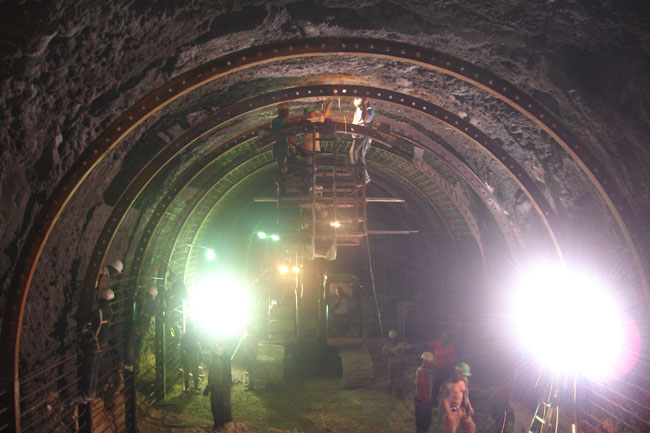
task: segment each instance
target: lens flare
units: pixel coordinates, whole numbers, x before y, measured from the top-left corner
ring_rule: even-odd
[[[232,277],[214,274],[203,278],[191,288],[189,303],[189,311],[196,324],[207,333],[216,337],[227,337],[239,334],[246,326],[249,316],[249,298],[246,287],[240,282]]]
[[[512,317],[516,332],[525,346],[534,354],[543,366],[558,374],[578,374],[593,379],[603,379],[617,376],[622,362],[624,342],[626,338],[623,316],[614,300],[595,278],[582,274],[549,267],[528,272],[521,280],[512,297]]]

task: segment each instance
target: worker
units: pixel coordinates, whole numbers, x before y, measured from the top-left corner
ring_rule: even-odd
[[[318,132],[306,132],[303,136],[303,142],[299,149],[305,160],[305,173],[303,177],[306,180],[310,180],[314,173],[314,153],[320,151],[320,137]],[[314,106],[306,106],[303,112],[306,122],[313,123],[322,123],[329,118],[332,101],[330,99],[326,104],[325,110],[322,112],[318,112]],[[313,189],[322,190],[322,186],[316,184]]]
[[[218,342],[214,350],[213,350],[208,372],[208,383],[204,391],[204,396],[210,396],[211,400],[211,409],[214,421],[213,431],[220,429],[225,423],[232,420],[231,411],[231,392],[232,382],[230,357],[225,353],[223,345]]]
[[[104,265],[102,268],[97,286],[97,290],[100,291],[102,290],[102,286],[106,281],[110,277],[120,274],[123,270],[123,264],[121,260],[115,260],[108,265]]]
[[[184,377],[184,392],[190,392],[190,374],[192,375],[195,391],[199,391],[199,365],[201,361],[201,356],[202,352],[199,337],[194,326],[191,322],[188,322],[186,326],[186,330],[181,339],[181,354]]]
[[[397,330],[391,329],[388,334],[389,340],[385,342],[382,348],[382,353],[387,357],[388,363],[388,379],[389,381],[388,394],[395,392],[398,398],[401,398],[404,386],[404,356],[406,352],[411,346],[405,342],[398,340],[399,334]]]
[[[470,366],[464,362],[460,362],[455,365],[454,376],[445,383],[442,400],[440,406],[440,415],[443,423],[444,433],[455,433],[460,425],[463,433],[474,433],[476,428],[475,424],[471,417],[474,413],[469,396],[468,379],[471,375]]]
[[[136,311],[133,325],[130,330],[127,342],[127,347],[126,360],[124,365],[124,369],[130,371],[134,371],[134,363],[138,358],[143,338],[149,331],[151,324],[151,318],[155,316],[158,312],[159,307],[156,298],[158,291],[157,287],[152,286],[147,289],[146,293],[140,295],[136,300]]]
[[[351,297],[343,291],[342,287],[337,287],[335,291],[336,295],[336,298],[331,308],[331,312],[335,315],[342,316],[351,315],[354,311],[355,308],[354,303]]]
[[[117,275],[123,272],[123,263],[120,259],[114,261],[107,265],[104,265],[100,273],[100,277],[105,278]]]
[[[367,185],[371,180],[366,168],[365,157],[369,147],[372,142],[371,138],[366,137],[356,134],[352,134],[353,142],[350,151],[350,162],[353,166],[356,180],[359,187]],[[352,124],[362,126],[371,127],[374,120],[374,112],[368,101],[364,98],[355,98],[353,102],[356,107]]]
[[[289,141],[294,147],[298,147],[298,145],[290,135],[289,137],[277,140],[273,143],[273,156],[276,160],[282,177],[288,173]],[[278,131],[285,127],[286,127],[289,114],[289,103],[282,103],[277,106],[278,116],[272,120],[271,129],[273,132]]]
[[[112,319],[113,313],[111,304],[115,297],[113,290],[109,288],[99,290],[97,297],[97,308],[92,311],[90,318],[86,323],[82,331],[82,338],[84,349],[84,358],[82,366],[80,394],[77,400],[84,403],[90,401],[94,398],[95,394],[98,377],[98,371],[102,355],[108,347],[108,342],[110,335],[110,323]]]
[[[440,389],[444,382],[454,374],[454,369],[456,361],[456,354],[454,346],[450,342],[445,331],[443,332],[441,338],[433,341],[428,344],[430,350],[434,353],[435,359],[435,365],[436,369],[434,374],[433,387],[433,398],[436,403],[438,402],[439,398]]]
[[[416,433],[426,433],[431,425],[432,419],[432,405],[434,402],[432,399],[432,390],[431,386],[432,380],[432,373],[434,357],[433,353],[429,352],[425,352],[421,354],[422,363],[417,369],[415,375],[415,384],[416,386],[414,399],[415,407]]]

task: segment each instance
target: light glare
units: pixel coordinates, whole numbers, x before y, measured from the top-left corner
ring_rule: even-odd
[[[211,275],[200,280],[193,287],[190,294],[189,305],[190,313],[196,324],[212,336],[223,337],[236,335],[244,329],[248,321],[249,311],[249,300],[247,291],[244,285],[235,279],[224,275]]]
[[[514,322],[520,337],[526,346],[539,360],[546,367],[557,373],[569,373],[582,374],[591,378],[600,378],[612,376],[621,355],[624,339],[621,315],[615,304],[597,281],[582,275],[550,268],[527,273],[514,294],[513,311]]]
[[[278,269],[280,274],[284,275],[288,273],[289,271],[288,267],[285,265],[280,265]]]

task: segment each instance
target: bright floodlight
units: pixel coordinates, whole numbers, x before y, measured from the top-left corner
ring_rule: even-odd
[[[215,251],[211,249],[207,249],[205,254],[206,260],[211,261],[215,259]]]
[[[297,273],[295,274],[299,273],[299,268],[298,266],[294,266],[292,269],[294,273]]]
[[[267,238],[267,234],[264,232],[258,232],[257,235],[259,239],[265,239]]]
[[[274,234],[270,236],[271,240],[274,241],[279,241],[280,239],[279,235],[275,234]]]
[[[195,322],[204,330],[213,336],[224,337],[236,335],[244,329],[248,321],[249,311],[249,301],[246,287],[240,282],[225,275],[211,275],[202,279],[192,287],[189,302],[190,312]]]
[[[337,220],[335,221],[330,222],[330,226],[334,228],[339,228],[341,227],[341,223]]]
[[[615,375],[615,370],[620,360],[624,343],[623,320],[615,302],[594,278],[555,268],[545,268],[529,272],[521,280],[514,294],[512,308],[516,329],[524,345],[536,356],[543,366],[558,374],[579,374],[592,378],[603,378]]]
[[[280,265],[278,269],[280,274],[284,275],[288,273],[289,271],[288,267],[285,265]]]

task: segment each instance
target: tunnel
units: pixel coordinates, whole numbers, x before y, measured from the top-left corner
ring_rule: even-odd
[[[526,355],[524,346],[540,347],[574,330],[554,326],[588,308],[600,285],[624,317],[626,365],[614,378],[594,379],[575,373],[553,383],[562,390],[557,432],[650,432],[650,356],[648,349],[650,286],[650,6],[644,2],[593,0],[456,1],[378,0],[188,1],[41,2],[11,0],[1,4],[2,95],[0,99],[2,252],[0,432],[107,432],[210,431],[209,399],[183,391],[181,340],[193,313],[187,301],[207,283],[228,295],[204,304],[208,316],[229,317],[219,326],[230,334],[221,341],[233,358],[233,431],[285,432],[414,431],[413,377],[423,351],[444,332],[463,336],[457,359],[469,363],[478,431],[502,431],[489,412],[491,397],[523,361],[535,366],[538,382],[551,374]],[[349,151],[359,137],[372,140],[364,159],[371,182],[349,188],[363,220],[361,233],[341,235],[327,254],[316,254],[316,202],[328,194],[317,190],[316,180],[353,172]],[[329,311],[326,306],[337,274],[353,275],[359,314],[359,339],[371,376],[363,386],[345,387],[350,349],[327,343]],[[308,240],[287,232],[280,202],[285,190],[273,147],[290,138],[302,143],[311,133],[319,142],[314,174],[298,188],[313,221],[302,225]],[[509,314],[518,275],[533,275],[536,266],[587,271],[595,281],[577,302],[549,282],[519,312],[538,327],[532,342],[517,342]],[[87,320],[96,310],[98,290],[110,287],[114,295],[106,345],[96,367],[96,390],[91,399],[80,399],[86,372]],[[404,396],[386,395],[386,363],[380,349],[392,328],[410,343]],[[238,359],[255,333],[259,363],[262,350],[280,351],[282,385],[243,390],[256,370]],[[156,286],[159,309],[147,326],[135,364],[125,370],[141,296]],[[290,337],[276,341],[270,326],[280,298],[289,299]],[[251,308],[248,325],[228,302],[241,291],[247,291]],[[365,126],[354,122],[356,97],[371,105],[375,121]],[[288,104],[292,124],[279,130],[271,128],[280,104]],[[307,125],[300,118],[311,109],[330,112],[327,121]],[[617,343],[603,333],[594,337],[604,357]],[[303,154],[293,151],[290,172],[305,170]],[[205,282],[209,273],[227,273],[240,281]],[[103,278],[102,269],[120,259],[122,272]],[[444,431],[435,419],[430,431]],[[200,386],[207,384],[205,361]],[[599,355],[585,361],[583,372]]]

